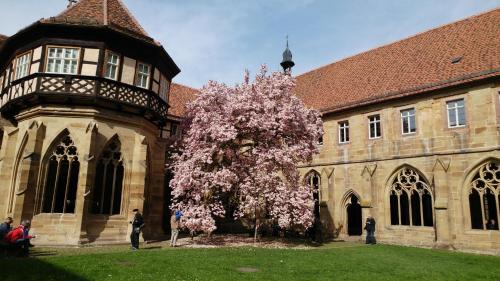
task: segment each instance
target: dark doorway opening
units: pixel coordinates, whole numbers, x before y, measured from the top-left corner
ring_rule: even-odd
[[[362,234],[362,214],[361,207],[359,203],[359,199],[355,195],[351,195],[350,199],[350,203],[347,207],[347,211],[348,233],[349,236],[358,236]]]

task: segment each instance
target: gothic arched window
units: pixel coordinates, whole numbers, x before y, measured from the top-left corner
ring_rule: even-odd
[[[397,174],[392,184],[390,194],[390,202],[391,224],[396,225],[429,226],[433,226],[433,202],[431,189],[428,184],[418,172],[411,168],[402,168]]]
[[[105,149],[97,163],[95,178],[95,182],[93,194],[93,200],[92,213],[97,214],[104,214],[109,215],[120,214],[123,182],[124,172],[123,160],[120,143],[118,140],[113,140]]]
[[[498,219],[500,216],[500,163],[497,161],[490,161],[479,167],[470,184],[469,189],[469,203],[471,219],[471,227],[474,229],[483,229],[498,230]],[[497,223],[494,225],[490,224],[493,219]]]
[[[77,189],[79,170],[79,165],[77,149],[69,135],[63,137],[60,143],[53,148],[45,166],[46,171],[43,190],[41,209],[42,213],[74,213]]]
[[[306,184],[311,188],[313,192],[314,206],[314,213],[315,217],[319,217],[320,207],[319,189],[321,185],[321,177],[317,172],[313,171],[312,170],[305,178]]]

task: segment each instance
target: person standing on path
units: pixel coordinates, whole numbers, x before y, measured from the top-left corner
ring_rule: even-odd
[[[144,221],[142,214],[140,213],[138,209],[134,209],[133,211],[134,213],[134,217],[133,221],[129,222],[132,224],[132,231],[130,236],[131,242],[131,249],[134,250],[138,250],[139,248],[139,235],[141,231],[145,224]]]
[[[177,240],[179,231],[180,218],[182,215],[183,214],[179,211],[172,211],[172,214],[170,219],[171,231],[171,237],[170,246],[175,248]]]
[[[376,240],[374,235],[375,229],[375,220],[371,216],[366,219],[365,227],[364,228],[367,232],[366,240],[366,244],[376,244]]]

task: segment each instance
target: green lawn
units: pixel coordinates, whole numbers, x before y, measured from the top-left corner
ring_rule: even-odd
[[[383,245],[366,246],[361,244],[336,242],[312,249],[295,249],[241,248],[210,248],[206,249],[180,248],[175,249],[154,247],[133,252],[126,250],[124,246],[118,247],[71,249],[37,249],[33,254],[37,257],[26,259],[0,259],[0,280],[67,280],[72,281],[95,280],[271,280],[402,280],[500,280],[500,257],[476,255],[443,251]],[[256,272],[240,272],[241,268]]]

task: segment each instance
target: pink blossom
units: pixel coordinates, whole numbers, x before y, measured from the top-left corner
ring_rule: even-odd
[[[239,218],[246,217],[254,217],[258,212],[261,218],[266,214],[282,228],[308,228],[313,222],[313,201],[312,190],[301,181],[297,168],[297,164],[310,162],[314,154],[318,152],[318,141],[323,133],[321,117],[317,111],[307,108],[292,92],[296,80],[289,75],[277,72],[268,75],[264,66],[251,84],[247,72],[243,84],[231,87],[212,81],[203,87],[196,100],[188,105],[184,134],[178,146],[179,153],[173,156],[173,163],[170,168],[174,171],[174,177],[171,183],[174,200],[172,207],[183,211],[184,225],[190,230],[210,232],[216,229],[214,218],[229,215]],[[238,202],[237,210],[232,214],[227,214],[221,198],[223,194],[231,194]]]

